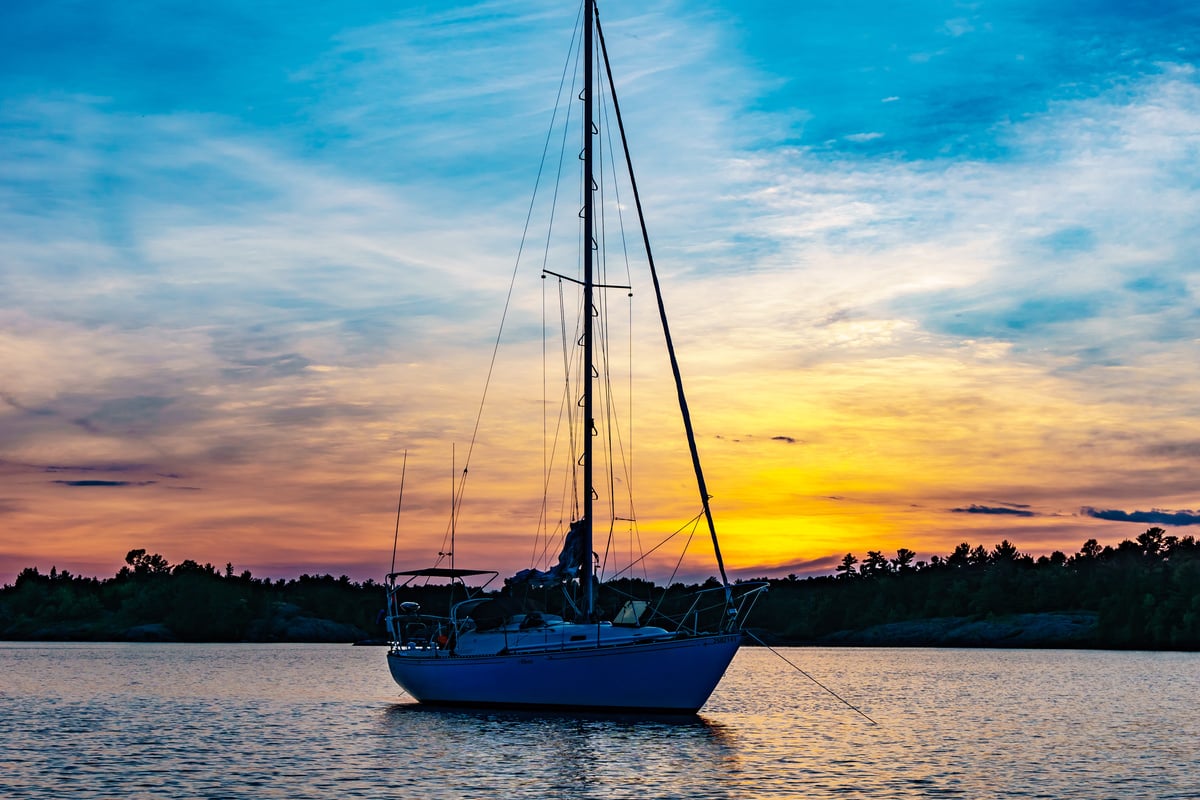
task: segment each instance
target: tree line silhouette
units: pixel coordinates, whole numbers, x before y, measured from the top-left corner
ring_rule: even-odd
[[[1200,649],[1200,549],[1193,536],[1177,537],[1155,527],[1114,547],[1087,540],[1076,554],[1054,553],[1034,559],[1006,540],[989,549],[963,542],[948,555],[917,562],[915,552],[901,547],[893,558],[872,550],[861,559],[848,552],[831,576],[767,579],[771,588],[759,602],[749,622],[767,641],[798,643],[836,641],[836,634],[895,623],[942,618],[997,619],[1008,615],[1090,611],[1096,619],[1093,631],[1069,644],[1105,648]],[[384,586],[369,579],[359,584],[345,576],[305,575],[289,580],[271,580],[187,560],[173,566],[162,556],[139,549],[128,552],[125,565],[114,577],[100,580],[51,569],[48,575],[31,566],[0,590],[0,640],[95,640],[174,639],[186,641],[343,641],[382,636],[380,612],[384,604]],[[444,585],[405,586],[400,600],[414,600],[435,614],[448,606],[450,588]],[[620,594],[653,600],[665,591],[677,594],[690,588],[678,584],[662,589],[646,581],[616,581]]]
[[[377,619],[385,600],[382,586],[369,579],[359,585],[345,576],[305,575],[289,580],[253,577],[249,570],[236,573],[230,563],[223,570],[188,559],[172,567],[163,556],[136,549],[126,554],[126,563],[113,578],[100,580],[51,569],[47,575],[32,567],[22,570],[14,584],[0,589],[0,639],[89,640],[170,639],[197,641],[355,640],[379,631]],[[337,622],[337,627],[309,628],[278,623],[315,619]]]
[[[1108,648],[1155,649],[1200,649],[1200,547],[1193,536],[1177,537],[1153,526],[1134,539],[1103,547],[1091,538],[1071,557],[1059,551],[1034,559],[1005,539],[990,550],[961,542],[950,555],[914,563],[915,553],[902,547],[893,559],[871,550],[862,561],[847,553],[833,576],[771,581],[771,589],[756,610],[754,622],[785,641],[816,641],[835,632],[908,621],[949,617],[997,618],[1005,615],[1087,611],[1096,613],[1096,630],[1078,644]]]

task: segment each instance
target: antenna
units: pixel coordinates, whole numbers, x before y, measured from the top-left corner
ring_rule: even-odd
[[[396,516],[394,538],[390,573],[397,571],[395,567],[398,542],[398,533],[400,513],[402,504],[404,483],[406,471],[407,450],[405,450],[403,456],[401,481]]]

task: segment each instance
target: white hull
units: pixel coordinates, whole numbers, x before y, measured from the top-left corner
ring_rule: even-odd
[[[681,713],[694,713],[707,701],[739,647],[741,634],[735,633],[585,649],[478,656],[458,656],[436,651],[390,651],[387,657],[394,680],[420,703],[448,705],[526,707]]]

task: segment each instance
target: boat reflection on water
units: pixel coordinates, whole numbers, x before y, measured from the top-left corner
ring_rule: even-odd
[[[731,798],[743,796],[746,789],[734,734],[727,725],[698,715],[657,715],[503,709],[437,708],[402,702],[388,707],[381,718],[385,739],[427,742],[428,753],[413,765],[430,777],[504,797],[513,791],[527,797],[540,783],[547,796],[581,796],[582,787],[605,787],[606,796]],[[611,795],[615,787],[627,787],[628,795]]]

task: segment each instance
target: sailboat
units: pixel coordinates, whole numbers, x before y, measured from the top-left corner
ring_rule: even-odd
[[[576,502],[580,514],[567,525],[558,561],[545,569],[528,568],[507,579],[502,592],[486,592],[498,571],[455,568],[452,555],[449,564],[394,572],[387,574],[389,648],[386,659],[394,681],[421,704],[692,714],[706,703],[740,647],[744,621],[766,585],[760,582],[731,583],[726,573],[657,276],[632,167],[595,0],[584,0],[582,12],[582,144],[581,277],[569,277],[542,267],[542,275],[566,280],[581,292],[581,355],[578,433],[572,441],[579,444]],[[720,580],[710,579],[693,598],[675,603],[673,616],[664,602],[630,597],[607,611],[597,602],[596,501],[607,484],[596,481],[597,396],[600,384],[597,294],[614,287],[597,274],[597,138],[600,132],[596,96],[605,78],[617,123],[668,356],[702,510],[697,516],[707,527]],[[418,602],[403,598],[423,581],[447,581],[461,593],[443,616],[425,613]],[[560,599],[557,606],[537,610],[517,605],[518,596],[527,599],[536,590],[547,590]]]

